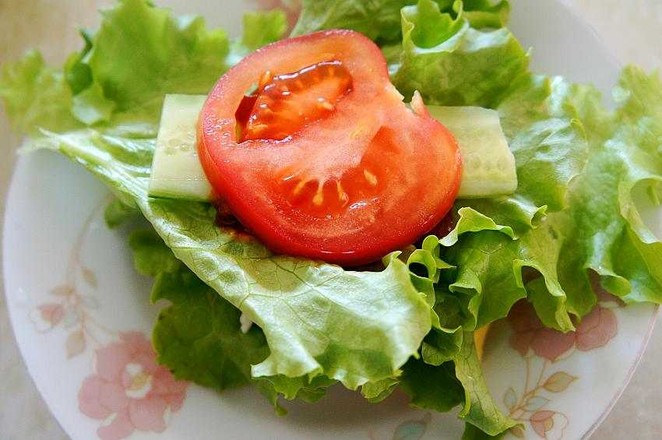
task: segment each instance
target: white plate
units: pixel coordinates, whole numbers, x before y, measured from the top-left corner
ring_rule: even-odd
[[[352,393],[337,389],[316,405],[288,404],[290,415],[278,418],[264,399],[250,388],[220,394],[189,384],[172,382],[164,370],[154,366],[147,341],[157,309],[149,304],[149,281],[134,273],[124,230],[110,231],[103,225],[102,209],[109,195],[94,178],[57,155],[44,152],[20,157],[13,176],[6,209],[3,249],[7,301],[17,341],[32,377],[55,417],[73,440],[118,439],[130,434],[132,439],[257,439],[449,439],[461,437],[462,425],[453,414],[443,415],[409,409],[400,394],[379,405],[368,404]],[[654,320],[655,306],[626,307],[605,299],[587,323],[595,324],[582,335],[547,338],[546,332],[539,332],[526,353],[515,350],[524,339],[515,333],[513,323],[501,323],[491,335],[484,363],[491,389],[504,410],[523,422],[525,438],[578,439],[587,437],[607,413],[624,388],[644,350]],[[533,52],[533,69],[550,74],[563,74],[576,81],[592,81],[605,90],[613,85],[619,68],[588,28],[556,1],[513,1],[512,29]],[[202,1],[190,2],[166,1],[178,12],[204,12],[214,25],[229,23],[236,29],[242,2],[223,3],[223,13]]]

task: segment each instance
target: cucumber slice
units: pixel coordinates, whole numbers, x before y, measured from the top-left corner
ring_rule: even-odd
[[[502,130],[498,113],[494,110],[477,107],[459,107],[427,106],[430,114],[450,130],[457,140],[463,158],[464,168],[458,198],[467,198],[490,197],[513,193],[517,187],[517,179],[515,159],[508,145],[507,140]]]
[[[517,178],[514,158],[501,127],[498,113],[493,110],[476,107],[455,107],[427,106],[429,113],[447,127],[456,138],[463,157],[464,167],[458,198],[490,197],[512,193],[517,187]],[[204,201],[211,201],[213,193],[198,158],[196,144],[196,125],[198,116],[206,97],[198,95],[167,95],[165,99],[152,167],[149,189],[149,196]]]
[[[197,119],[207,96],[193,95],[167,95],[164,101],[159,130],[157,137],[148,192],[150,196],[205,201],[211,200],[212,190],[203,170],[198,157],[196,143]]]

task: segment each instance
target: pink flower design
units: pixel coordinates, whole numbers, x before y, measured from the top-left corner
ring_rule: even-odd
[[[513,328],[514,332],[510,340],[511,346],[523,356],[531,350],[538,356],[554,361],[560,357],[572,347],[574,340],[574,336],[569,333],[564,334],[545,327],[539,319],[532,308],[525,301],[519,301],[513,308],[509,317],[509,322]]]
[[[624,305],[622,301],[600,288],[599,279],[596,274],[592,279],[594,290],[597,294],[598,303],[591,312],[575,325],[575,332],[563,333],[546,328],[537,316],[533,307],[525,301],[517,302],[507,319],[513,330],[509,343],[526,361],[526,372],[524,389],[519,397],[513,387],[509,388],[502,398],[509,411],[509,415],[516,420],[529,423],[534,432],[541,438],[548,440],[562,440],[570,420],[565,414],[546,408],[551,399],[545,395],[562,393],[578,378],[563,370],[554,371],[548,375],[548,370],[558,359],[572,354],[573,350],[584,352],[604,346],[617,335],[618,327],[617,317],[613,309]],[[512,428],[511,433],[517,438],[526,438],[526,432],[523,426]],[[542,363],[533,361],[531,354],[543,359]],[[538,372],[533,372],[534,364],[540,367]]]
[[[535,432],[542,438],[549,440],[560,440],[564,438],[565,430],[568,425],[568,420],[566,416],[557,412],[549,410],[540,410],[533,414],[530,419],[531,425]]]
[[[606,345],[617,333],[618,324],[616,316],[610,308],[599,304],[577,325],[575,332],[563,333],[545,327],[535,313],[532,307],[524,301],[520,301],[514,307],[509,317],[509,321],[514,331],[510,341],[512,347],[524,356],[530,351],[538,356],[554,362],[575,348],[580,351],[588,351]]]
[[[575,337],[576,348],[581,351],[587,351],[604,346],[617,334],[617,317],[611,309],[599,306],[587,315],[576,328]]]
[[[65,315],[65,309],[60,303],[46,303],[38,306],[34,309],[30,315],[31,320],[35,323],[36,328],[40,331],[47,331],[57,326],[61,322]]]
[[[171,413],[177,411],[182,407],[185,397],[188,383],[176,380],[168,370],[156,363],[156,357],[150,342],[142,333],[136,332],[120,333],[120,341],[102,347],[96,350],[96,373],[85,379],[78,394],[79,408],[86,416],[104,421],[97,431],[98,436],[104,440],[117,440],[125,438],[136,430],[143,431],[162,432],[167,428],[166,417]]]

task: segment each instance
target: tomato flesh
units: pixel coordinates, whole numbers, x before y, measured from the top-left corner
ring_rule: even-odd
[[[297,131],[303,126],[320,119],[334,110],[337,103],[352,88],[352,77],[340,61],[325,61],[302,68],[300,71],[273,76],[268,71],[263,74],[257,91],[246,99],[253,101],[252,108],[241,130],[240,142],[250,139],[274,139],[281,140]]]
[[[386,63],[378,47],[363,35],[351,31],[334,30],[319,32],[274,43],[248,56],[219,80],[209,96],[200,117],[198,131],[198,147],[202,165],[212,185],[242,224],[275,252],[324,260],[349,266],[368,263],[411,243],[434,227],[452,207],[459,186],[462,164],[455,140],[444,127],[428,115],[419,99],[408,108],[389,80]],[[246,90],[256,90],[246,97]]]

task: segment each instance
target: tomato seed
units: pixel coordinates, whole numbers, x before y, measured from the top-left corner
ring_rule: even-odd
[[[242,102],[241,107],[253,104],[247,117],[236,120],[240,126],[239,141],[251,139],[274,139],[281,140],[291,135],[303,127],[324,117],[335,110],[337,104],[352,88],[352,77],[340,61],[323,61],[303,68],[296,72],[274,75],[268,70],[260,75],[257,90],[250,96],[246,98],[249,102]]]

